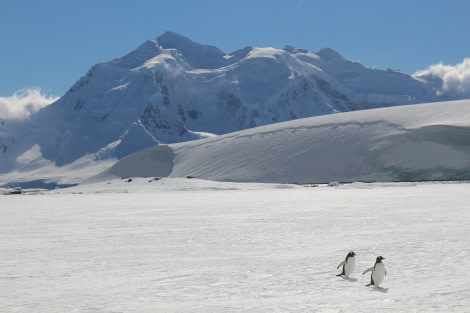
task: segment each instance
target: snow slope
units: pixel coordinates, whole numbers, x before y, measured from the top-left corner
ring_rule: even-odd
[[[455,180],[470,179],[470,100],[456,101],[359,111],[297,120],[260,127],[207,139],[145,149],[123,159],[94,179],[105,178],[110,175],[119,176],[160,176],[179,177],[192,176],[204,179],[222,181],[285,183],[326,183],[332,181],[407,181],[430,180]]]
[[[0,311],[28,313],[97,312],[434,312],[467,312],[470,304],[467,272],[470,268],[468,196],[470,184],[421,184],[413,183],[363,184],[310,188],[294,185],[224,183],[189,179],[166,178],[159,180],[136,178],[131,183],[119,179],[64,189],[26,195],[0,196],[0,256]],[[377,255],[382,255],[388,273],[380,289],[365,287],[371,277],[360,273],[372,266]],[[349,280],[337,277],[337,266],[352,248],[356,253],[356,269]]]

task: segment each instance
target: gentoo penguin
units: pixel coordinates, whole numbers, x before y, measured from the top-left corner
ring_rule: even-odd
[[[386,258],[379,256],[376,258],[376,262],[374,266],[375,267],[372,267],[363,272],[363,275],[368,272],[372,271],[371,278],[371,283],[366,285],[367,286],[373,285],[379,288],[379,284],[383,281],[385,276],[387,272],[384,265],[385,264],[381,262]]]
[[[346,255],[346,256],[345,260],[340,263],[337,268],[337,270],[340,266],[344,266],[342,268],[342,273],[341,273],[335,276],[344,276],[347,278],[349,278],[349,276],[353,271],[355,268],[355,256],[356,256],[355,252],[351,251]]]

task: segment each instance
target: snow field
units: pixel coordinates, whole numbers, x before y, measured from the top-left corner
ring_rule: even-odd
[[[336,187],[307,187],[287,185],[220,183],[196,180],[166,179],[151,182],[142,178],[127,184],[121,180],[46,192],[34,195],[1,196],[0,219],[0,312],[347,312],[465,312],[470,304],[467,272],[470,268],[468,195],[470,184],[355,184]],[[362,272],[373,265],[377,255],[382,255],[388,273],[381,285],[384,289],[365,287],[371,276]],[[337,277],[336,268],[350,249],[356,252],[356,269],[349,280]]]

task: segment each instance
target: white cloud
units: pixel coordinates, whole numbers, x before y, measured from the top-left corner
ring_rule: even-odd
[[[439,91],[439,93],[448,95],[452,97],[460,98],[465,97],[470,98],[470,58],[465,58],[462,63],[456,64],[455,66],[449,65],[445,65],[442,63],[432,65],[427,69],[418,72],[413,75],[417,77],[428,76],[434,76],[442,79],[443,83],[442,90]]]
[[[26,118],[40,109],[50,104],[58,99],[58,97],[50,95],[46,95],[42,93],[41,89],[36,87],[37,88],[32,88],[22,89],[15,92],[12,96],[8,97],[0,97],[0,118],[5,119],[22,119]]]

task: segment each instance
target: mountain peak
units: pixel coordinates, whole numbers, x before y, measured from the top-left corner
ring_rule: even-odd
[[[158,43],[162,48],[167,49],[175,48],[176,49],[181,46],[185,46],[197,44],[187,37],[181,35],[177,33],[171,31],[167,31],[158,37],[156,39]]]
[[[167,31],[156,39],[157,44],[164,49],[175,49],[181,52],[191,66],[195,68],[207,68],[211,69],[219,67],[225,63],[225,59],[223,58],[226,54],[218,48],[214,46],[206,45],[197,43],[188,38],[171,31]]]
[[[327,47],[320,50],[320,51],[316,53],[321,59],[328,62],[329,61],[336,59],[344,60],[344,59],[338,52],[331,48]]]

